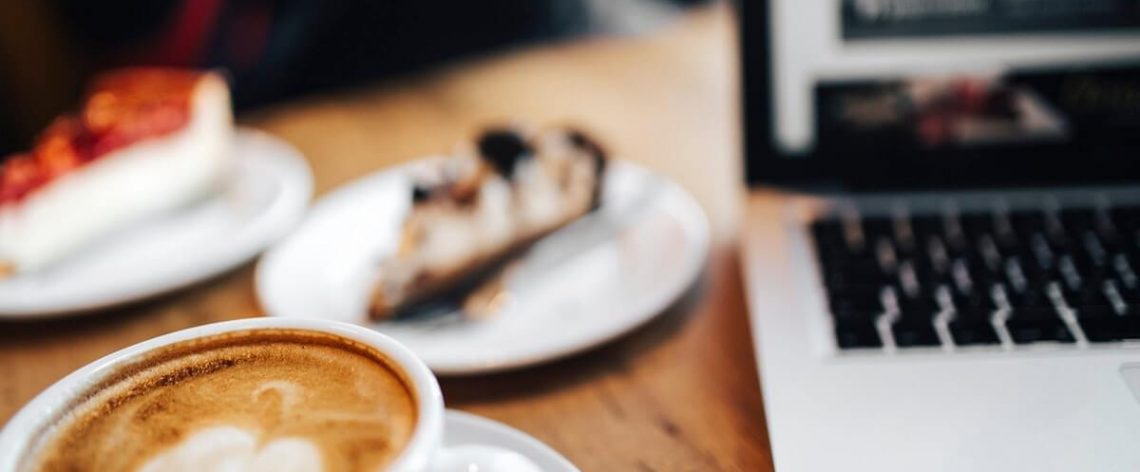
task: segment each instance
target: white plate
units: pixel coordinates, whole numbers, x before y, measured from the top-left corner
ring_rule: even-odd
[[[401,341],[418,355],[438,374],[469,374],[517,368],[569,355],[621,336],[659,314],[691,285],[702,269],[709,246],[708,222],[699,205],[681,187],[643,168],[615,161],[608,171],[599,210],[543,240],[521,259],[520,266],[507,281],[511,299],[506,308],[488,320],[465,320],[456,315],[375,323],[366,320],[366,305],[377,260],[394,249],[409,202],[410,185],[405,166],[363,177],[319,200],[295,232],[265,254],[256,271],[256,289],[263,308],[272,316],[326,318],[368,325]]]
[[[449,447],[472,445],[494,446],[518,453],[531,461],[544,472],[576,472],[580,470],[556,451],[528,434],[495,421],[471,414],[455,410],[445,411],[444,446]]]
[[[138,300],[189,285],[233,268],[250,259],[294,227],[303,215],[312,194],[312,178],[310,170],[298,151],[276,137],[250,130],[238,130],[235,142],[236,169],[224,192],[174,213],[146,221],[103,240],[45,271],[17,276],[0,282],[0,318],[30,318],[88,311]]]

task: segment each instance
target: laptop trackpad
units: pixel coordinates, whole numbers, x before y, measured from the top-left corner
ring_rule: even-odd
[[[1140,363],[1133,362],[1131,363],[1126,363],[1121,365],[1120,370],[1122,376],[1125,382],[1129,387],[1132,393],[1139,403],[1140,401]]]

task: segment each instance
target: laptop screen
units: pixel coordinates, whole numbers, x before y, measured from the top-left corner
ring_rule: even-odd
[[[1140,160],[1140,0],[770,0],[766,2],[742,2],[746,107],[746,112],[750,175],[756,170],[753,160],[798,160],[889,171],[903,177],[925,166],[953,171],[957,163],[1047,162],[1059,172],[1082,158],[1100,161]]]

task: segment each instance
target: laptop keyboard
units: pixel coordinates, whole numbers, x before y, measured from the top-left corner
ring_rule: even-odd
[[[951,347],[985,345],[1010,347],[1038,343],[1087,345],[1140,339],[1140,206],[1125,207],[1003,211],[884,217],[845,216],[817,221],[811,225],[838,345],[841,349],[872,348]]]

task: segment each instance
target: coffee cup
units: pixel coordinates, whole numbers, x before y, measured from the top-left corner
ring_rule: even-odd
[[[437,381],[426,365],[404,346],[381,333],[346,323],[311,319],[253,318],[205,325],[160,336],[110,354],[70,374],[41,393],[18,412],[0,432],[0,471],[80,469],[101,470],[256,470],[532,471],[539,468],[518,453],[488,446],[443,447],[444,401]]]

